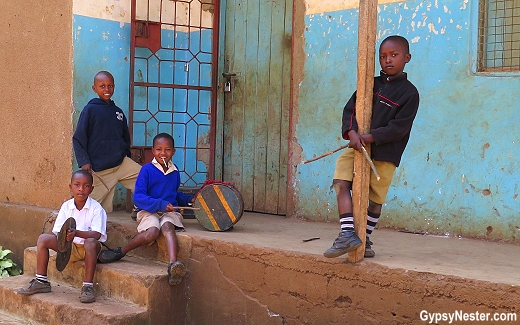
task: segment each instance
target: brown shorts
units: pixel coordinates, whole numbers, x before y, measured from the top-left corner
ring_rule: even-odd
[[[170,222],[178,228],[184,228],[182,221],[183,218],[181,214],[177,212],[156,213],[152,213],[142,210],[137,213],[137,219],[136,219],[139,224],[137,228],[138,233],[144,232],[151,227],[155,227],[161,229],[162,225],[166,223],[166,222]]]
[[[373,162],[380,176],[379,182],[372,170],[370,176],[369,198],[373,203],[382,204],[385,202],[387,193],[393,177],[396,167],[393,163],[373,160]],[[341,153],[336,162],[336,167],[334,175],[334,179],[344,180],[352,182],[354,173],[354,156],[355,150],[351,148],[348,148]]]
[[[85,259],[85,252],[84,245],[73,243],[72,242],[71,255],[69,261],[70,262],[81,261]],[[99,241],[98,244],[100,247],[100,251],[101,249],[101,244]]]

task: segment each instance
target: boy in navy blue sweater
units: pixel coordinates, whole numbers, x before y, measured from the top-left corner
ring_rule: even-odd
[[[143,166],[137,179],[134,197],[134,202],[140,211],[137,214],[138,228],[137,226],[138,235],[123,247],[118,247],[113,250],[103,250],[99,258],[100,263],[107,263],[117,261],[126,255],[130,250],[153,243],[162,232],[165,239],[169,257],[168,280],[170,285],[176,285],[180,283],[186,272],[186,267],[181,261],[177,261],[177,245],[176,230],[183,230],[182,216],[175,207],[186,206],[193,201],[193,195],[189,195],[179,192],[180,180],[180,174],[176,165],[172,163],[171,159],[175,152],[173,137],[166,133],[160,133],[154,137],[152,150],[154,158],[151,162]]]
[[[78,122],[73,138],[73,145],[78,165],[81,169],[95,172],[94,187],[91,197],[100,202],[107,213],[113,210],[113,200],[115,188],[118,182],[129,190],[134,191],[136,178],[140,169],[140,165],[130,159],[130,136],[126,117],[121,109],[111,99],[115,89],[114,78],[108,71],[100,71],[95,75],[92,89],[99,97],[90,100],[81,113]]]
[[[341,227],[341,231],[332,246],[324,253],[324,257],[337,257],[347,253],[362,245],[362,241],[357,235],[354,229],[353,211],[351,194],[353,175],[354,150],[361,151],[363,146],[371,145],[371,157],[381,177],[378,181],[372,171],[370,177],[369,200],[366,230],[366,246],[364,256],[369,257],[376,256],[371,247],[372,243],[369,238],[380,216],[382,205],[385,201],[388,190],[396,167],[398,167],[409,138],[413,122],[419,106],[419,94],[415,86],[408,80],[404,68],[411,58],[408,41],[404,37],[393,35],[383,40],[379,49],[379,59],[382,70],[381,75],[374,80],[374,93],[370,134],[358,134],[358,126],[355,114],[356,93],[354,93],[344,108],[342,123],[342,135],[344,139],[349,140],[349,149],[345,150],[337,159],[333,182],[336,193]]]

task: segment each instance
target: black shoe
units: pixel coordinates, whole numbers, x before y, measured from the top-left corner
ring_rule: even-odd
[[[347,230],[341,231],[333,244],[331,248],[330,248],[322,254],[327,258],[331,258],[340,256],[354,250],[360,246],[362,242],[359,238],[354,230]]]
[[[133,207],[131,216],[132,220],[136,221],[137,217],[138,210],[137,206],[134,205]]]
[[[123,258],[126,255],[121,251],[121,247],[117,247],[117,248],[110,250],[111,249],[101,251],[98,257],[98,263],[109,263],[117,261]]]
[[[370,246],[374,244],[368,239],[370,238],[366,237],[366,244],[365,248],[364,257],[368,258],[376,256],[375,255],[375,251],[373,251]]]

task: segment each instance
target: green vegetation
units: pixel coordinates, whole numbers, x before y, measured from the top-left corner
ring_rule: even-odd
[[[16,268],[16,264],[9,258],[7,258],[8,253],[9,254],[13,252],[9,250],[4,250],[2,246],[0,246],[0,278],[4,278],[21,274],[20,270]]]

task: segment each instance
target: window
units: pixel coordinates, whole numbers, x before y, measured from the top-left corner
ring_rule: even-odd
[[[520,71],[520,0],[479,0],[479,7],[478,49],[478,71],[489,72],[514,71]]]

